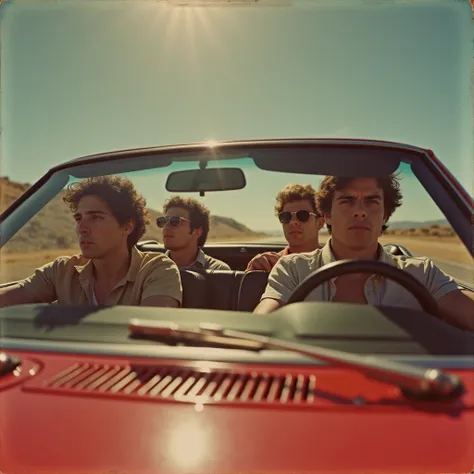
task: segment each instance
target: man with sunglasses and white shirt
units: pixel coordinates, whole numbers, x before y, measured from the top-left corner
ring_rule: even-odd
[[[298,253],[312,251],[320,247],[319,240],[319,232],[324,224],[324,219],[319,215],[316,205],[316,192],[311,185],[288,184],[276,195],[275,213],[282,225],[283,231],[288,245],[280,252],[265,252],[254,257],[249,263],[247,267],[247,271],[254,270],[262,270],[270,272],[273,267],[282,256]]]
[[[440,318],[451,324],[474,332],[474,297],[472,293],[459,287],[453,278],[446,274],[427,257],[416,257],[396,256],[386,253],[379,241],[379,237],[388,228],[387,222],[403,201],[398,175],[392,175],[378,178],[354,178],[327,176],[321,183],[317,196],[317,206],[324,218],[331,236],[323,249],[282,257],[271,271],[265,291],[253,313],[264,314],[269,313],[286,304],[299,284],[315,271],[337,260],[375,260],[395,267],[410,274],[421,282],[438,304]],[[415,296],[393,280],[379,275],[361,274],[344,274],[314,288],[305,300],[340,302],[419,309],[420,305]]]
[[[207,240],[210,224],[209,211],[206,207],[196,200],[191,198],[184,198],[180,196],[173,196],[165,202],[163,209],[164,215],[157,218],[157,226],[163,230],[163,240],[165,248],[167,249],[166,254],[180,269],[191,269],[195,268],[215,270],[230,270],[230,266],[223,262],[205,254],[202,248]]]

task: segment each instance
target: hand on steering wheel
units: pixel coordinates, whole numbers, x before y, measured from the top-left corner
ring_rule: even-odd
[[[415,297],[422,307],[423,311],[439,317],[439,307],[437,302],[425,286],[417,279],[409,273],[389,264],[375,260],[340,260],[326,265],[320,268],[308,276],[299,284],[290,297],[287,304],[303,301],[313,289],[327,281],[342,275],[360,273],[377,274],[390,279],[401,285]]]

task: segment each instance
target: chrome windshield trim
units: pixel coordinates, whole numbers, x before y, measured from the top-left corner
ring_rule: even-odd
[[[31,340],[25,339],[10,339],[4,338],[2,342],[2,350],[9,350],[44,353],[53,353],[75,355],[121,357],[133,357],[155,359],[175,359],[191,361],[202,360],[215,362],[295,365],[316,366],[327,365],[326,363],[286,351],[265,350],[258,353],[242,350],[201,347],[165,346],[154,344],[126,344],[94,343]],[[470,356],[462,355],[457,356],[405,355],[389,355],[373,354],[379,357],[424,367],[434,367],[442,369],[474,369],[474,355]]]

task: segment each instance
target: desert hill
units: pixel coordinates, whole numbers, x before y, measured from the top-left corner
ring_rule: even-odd
[[[77,247],[74,222],[67,206],[62,200],[62,195],[56,197],[9,242],[6,248],[9,252],[28,252],[61,248],[68,249]],[[211,216],[211,228],[208,239],[210,241],[214,240],[247,239],[254,236],[258,238],[261,234],[253,231],[244,225],[230,218],[218,216]],[[10,205],[30,187],[30,185],[14,182],[5,177],[0,177],[0,213]],[[143,240],[151,239],[161,241],[161,231],[154,223],[162,213],[153,209],[149,209],[150,222]]]

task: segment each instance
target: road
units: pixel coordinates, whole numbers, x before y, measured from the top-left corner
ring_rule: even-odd
[[[474,287],[474,264],[464,264],[440,259],[436,256],[428,254],[426,256],[432,258],[433,262],[443,271],[451,276],[460,283],[470,287]],[[254,243],[278,243],[284,245],[287,243],[280,237],[267,237],[254,241]],[[321,244],[325,244],[326,236],[320,239]],[[412,253],[416,256],[421,256],[414,252]],[[409,245],[408,248],[410,250]]]

